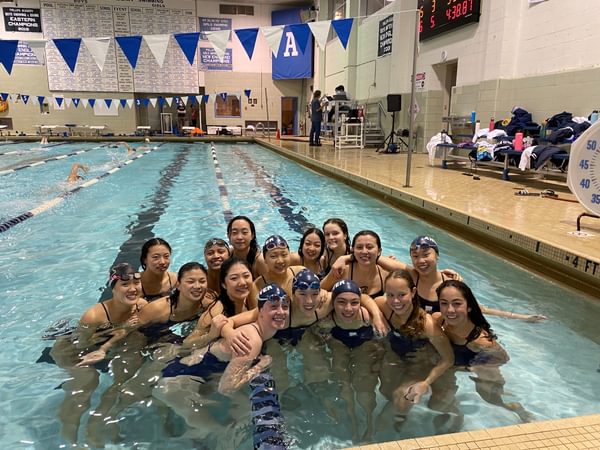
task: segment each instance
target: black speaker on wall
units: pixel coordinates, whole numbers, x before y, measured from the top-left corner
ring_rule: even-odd
[[[390,112],[394,112],[401,111],[401,94],[388,94],[387,97],[387,111]]]

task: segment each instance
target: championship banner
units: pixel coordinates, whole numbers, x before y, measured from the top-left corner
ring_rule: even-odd
[[[294,79],[311,78],[313,75],[313,68],[312,64],[313,56],[313,44],[312,35],[306,24],[301,25],[301,8],[295,8],[293,9],[274,11],[272,13],[272,25],[287,25],[284,29],[282,38],[276,57],[272,56],[272,79]],[[306,40],[302,41],[305,37],[300,29],[304,25],[309,35]],[[295,23],[293,27],[288,26]]]

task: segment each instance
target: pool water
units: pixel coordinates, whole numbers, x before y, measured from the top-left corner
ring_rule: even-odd
[[[62,317],[77,317],[98,299],[105,286],[108,268],[117,260],[138,261],[141,244],[154,235],[165,239],[173,246],[172,271],[191,260],[202,260],[202,246],[208,238],[226,236],[224,200],[218,188],[209,144],[168,143],[68,198],[64,202],[0,234],[0,293],[1,341],[5,349],[0,356],[0,370],[2,374],[0,428],[5,448],[57,448],[63,444],[57,412],[65,391],[56,388],[67,378],[67,373],[55,365],[35,362],[49,342],[40,339],[47,326]],[[233,213],[250,216],[256,224],[259,243],[271,234],[281,234],[289,240],[291,249],[297,249],[302,229],[310,223],[320,226],[328,217],[341,217],[347,221],[351,233],[370,228],[382,236],[383,252],[408,262],[408,246],[416,235],[433,235],[440,247],[440,266],[458,270],[484,305],[522,313],[539,313],[550,317],[545,323],[532,323],[487,317],[512,359],[503,368],[506,402],[520,402],[538,421],[600,412],[600,335],[596,332],[600,317],[600,303],[540,277],[474,247],[446,233],[347,186],[306,169],[254,144],[217,144],[216,153],[227,192],[227,200]],[[234,399],[230,405],[217,398],[222,404],[222,424],[201,440],[172,413],[165,415],[156,401],[127,408],[120,423],[121,440],[114,448],[252,448],[252,433],[249,404]],[[292,386],[279,394],[291,448],[333,449],[357,444],[335,388],[325,401],[335,409],[326,411],[302,383],[302,359],[294,350],[287,355]],[[90,166],[89,178],[106,172],[127,158],[125,150],[85,142],[78,145],[90,152],[0,176],[0,216],[3,221],[22,213],[69,189],[64,180],[75,160]],[[457,397],[464,419],[462,431],[521,423],[515,414],[481,400],[468,373],[456,373]],[[412,409],[405,424],[399,431],[388,425],[389,417],[379,417],[371,443],[433,434],[438,430],[434,424],[441,413],[428,409],[426,400]],[[111,377],[103,373],[91,407],[111,382]],[[384,398],[378,393],[375,415],[386,414]],[[51,148],[57,154],[73,152],[73,143]],[[0,168],[19,163],[0,154]],[[235,422],[226,419],[228,407],[238,412]],[[357,407],[360,427],[364,426],[364,418]],[[0,147],[2,153],[14,145]]]

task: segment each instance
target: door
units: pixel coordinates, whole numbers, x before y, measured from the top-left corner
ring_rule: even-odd
[[[282,128],[281,135],[297,135],[298,119],[297,109],[298,101],[298,97],[281,97],[281,130]]]

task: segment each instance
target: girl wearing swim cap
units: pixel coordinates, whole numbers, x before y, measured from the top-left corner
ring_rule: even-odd
[[[421,308],[416,297],[416,288],[410,274],[403,270],[397,270],[387,276],[385,282],[385,295],[374,299],[385,317],[391,329],[388,338],[390,345],[385,353],[380,373],[380,390],[388,400],[393,400],[395,411],[396,426],[403,422],[412,405],[419,402],[422,396],[430,390],[431,386],[454,362],[453,352],[448,339],[434,319]],[[423,379],[424,373],[429,375]],[[433,349],[426,344],[430,343]],[[437,361],[436,365],[430,362]]]
[[[305,266],[291,266],[291,261],[289,247],[287,241],[282,237],[278,235],[271,235],[265,242],[262,249],[265,264],[267,270],[253,282],[257,291],[267,284],[274,283],[282,287],[291,299],[292,294],[292,283],[295,275],[302,270]]]
[[[144,243],[141,250],[140,261],[143,271],[141,274],[142,286],[142,293],[146,300],[150,302],[162,297],[168,296],[177,280],[177,274],[168,271],[171,261],[172,250],[168,242],[161,238],[152,238]]]
[[[320,278],[322,278],[326,275],[322,265],[324,252],[326,247],[324,234],[319,228],[311,227],[305,231],[300,241],[298,252],[291,254],[291,265],[301,265],[309,269]]]
[[[213,414],[205,407],[197,408],[197,404],[206,403],[206,398],[198,393],[200,378],[206,385],[200,388],[205,391],[209,389],[211,377],[222,372],[218,386],[218,392],[227,395],[235,392],[269,366],[271,362],[271,356],[261,354],[263,343],[274,335],[276,331],[285,327],[289,314],[289,299],[285,291],[275,284],[271,284],[264,287],[258,294],[258,315],[256,321],[242,327],[249,338],[251,350],[247,355],[240,356],[233,353],[223,338],[206,347],[195,351],[187,358],[177,359],[163,370],[163,377],[154,391],[154,396],[165,402],[178,414],[182,416],[191,427],[209,430],[216,421]],[[211,328],[210,335],[217,338],[227,318],[221,315],[216,317]]]
[[[223,239],[215,238],[211,238],[206,243],[204,249],[204,257],[208,270],[208,289],[214,292],[218,295],[220,292],[220,288],[219,277],[221,265],[231,256],[231,249],[227,243]]]
[[[65,398],[58,411],[62,426],[61,435],[70,442],[76,443],[81,417],[90,406],[91,398],[99,382],[99,374],[93,364],[103,361],[112,353],[119,358],[111,358],[114,383],[102,396],[101,404],[96,408],[97,415],[88,421],[89,442],[97,443],[99,438],[97,431],[97,421],[101,422],[107,409],[111,407],[114,401],[115,392],[121,384],[135,373],[141,362],[138,351],[143,342],[138,342],[135,346],[132,339],[125,340],[131,327],[138,324],[140,311],[147,303],[142,297],[142,292],[140,275],[131,264],[121,263],[111,268],[108,281],[112,294],[111,298],[100,303],[96,303],[83,314],[79,322],[79,327],[71,337],[58,339],[51,351],[51,355],[57,365],[67,370],[70,378],[60,385],[65,392]],[[125,341],[128,345],[122,345]]]
[[[450,341],[454,352],[454,365],[474,373],[478,376],[473,378],[476,384],[476,390],[485,401],[516,413],[523,422],[530,422],[532,418],[531,413],[525,410],[520,403],[505,403],[502,398],[505,381],[498,366],[508,362],[509,357],[505,349],[500,345],[471,289],[463,281],[449,280],[441,284],[437,291],[440,304],[440,314],[438,322]]]
[[[361,291],[359,287],[353,280],[339,280],[333,287],[332,292],[333,311],[330,317],[331,328],[330,332],[332,339],[327,340],[333,354],[332,367],[335,378],[340,384],[340,397],[345,400],[347,411],[351,421],[351,428],[354,432],[352,440],[370,440],[373,430],[373,415],[376,405],[375,389],[378,379],[378,365],[382,352],[382,348],[379,342],[373,340],[374,334],[368,311],[361,304]],[[362,435],[358,434],[359,430],[354,401],[355,397],[365,413],[366,419],[366,427]]]

